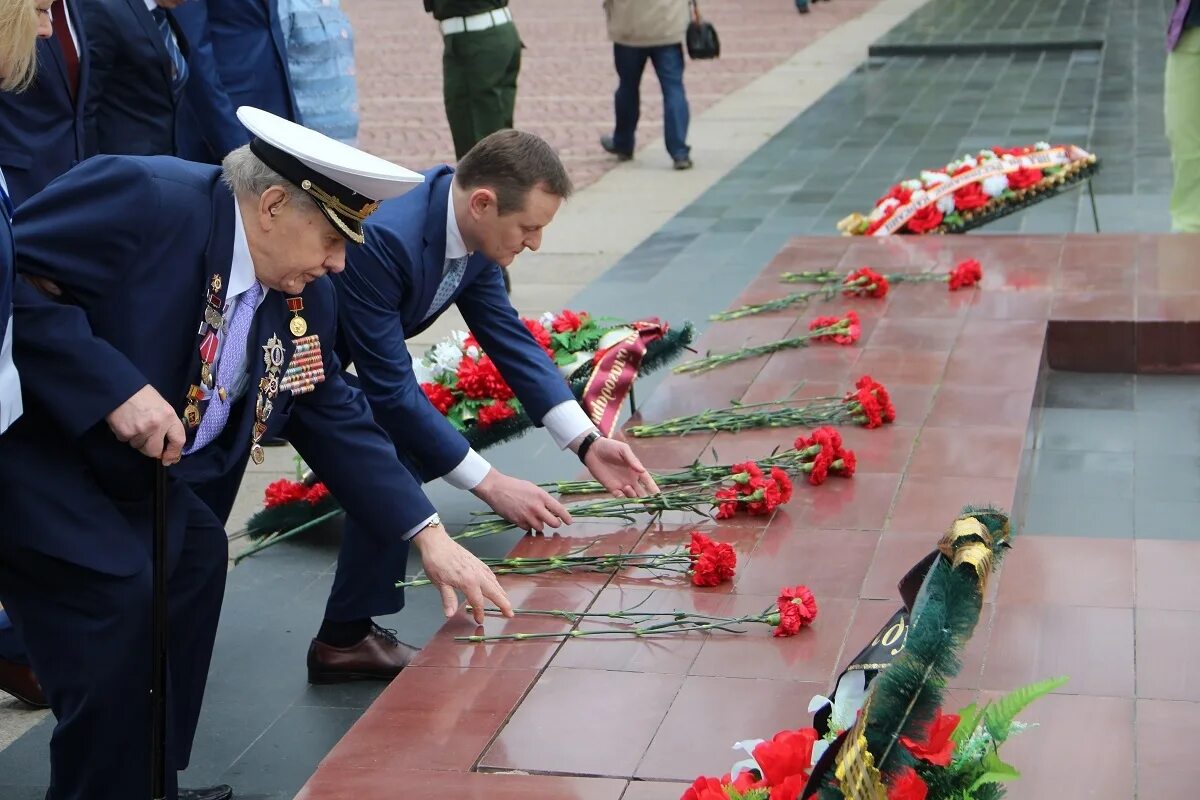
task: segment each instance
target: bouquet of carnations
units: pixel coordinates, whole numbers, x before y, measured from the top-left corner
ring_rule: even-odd
[[[1090,176],[1100,167],[1096,156],[1074,145],[1053,146],[1040,142],[1034,145],[1009,148],[995,147],[962,157],[941,168],[923,171],[918,177],[902,181],[889,189],[866,215],[855,213],[840,221],[837,228],[845,235],[883,236],[897,234],[962,233],[1046,198]]]

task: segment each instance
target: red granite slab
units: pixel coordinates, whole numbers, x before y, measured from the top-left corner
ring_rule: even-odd
[[[986,271],[982,287],[950,294],[942,284],[896,285],[885,300],[844,299],[706,328],[700,347],[723,350],[803,332],[812,316],[854,308],[864,321],[863,339],[855,347],[811,346],[692,376],[670,376],[641,403],[635,422],[652,422],[726,403],[840,395],[864,372],[888,384],[899,413],[896,425],[879,430],[842,429],[860,461],[856,478],[796,487],[794,500],[772,517],[713,523],[674,513],[655,525],[578,524],[546,537],[522,539],[515,553],[540,556],[593,542],[596,551],[676,547],[694,525],[737,548],[740,569],[734,585],[696,590],[681,577],[644,575],[506,577],[503,585],[523,606],[608,612],[634,606],[725,615],[763,611],[783,584],[806,583],[822,608],[817,623],[792,639],[775,639],[767,628],[655,640],[570,639],[466,645],[452,639],[476,628],[462,617],[448,622],[412,668],[395,681],[331,753],[300,796],[305,799],[418,795],[673,800],[698,773],[721,774],[738,758],[731,743],[808,721],[804,706],[873,635],[899,604],[895,584],[966,503],[1012,508],[1038,374],[1043,367],[1098,371],[1200,372],[1200,273],[1194,266],[1200,236],[1104,236],[793,239],[730,305],[767,300],[803,288],[777,282],[781,270],[871,267],[884,272],[945,271],[967,256],[979,259]],[[1200,654],[1192,642],[1200,611],[1200,542],[1021,537],[988,588],[984,613],[946,701],[954,706],[1064,672],[1072,681],[1021,715],[1043,725],[1005,745],[1005,757],[1025,775],[1010,788],[1014,796],[1129,798],[1135,785],[1160,797],[1184,796],[1198,780],[1193,761],[1174,753],[1200,719],[1200,678],[1191,666]],[[727,461],[758,456],[796,437],[794,429],[630,440],[639,456],[654,469],[679,469],[699,457]],[[487,632],[567,631],[566,620],[488,620]]]

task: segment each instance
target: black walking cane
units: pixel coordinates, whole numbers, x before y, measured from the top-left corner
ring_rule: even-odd
[[[161,460],[156,460],[154,493],[154,522],[152,552],[153,565],[152,574],[152,665],[151,690],[151,800],[164,800],[166,796],[166,721],[167,717],[166,688],[168,601],[167,592],[167,470]]]

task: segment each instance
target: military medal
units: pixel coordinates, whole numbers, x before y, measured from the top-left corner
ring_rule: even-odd
[[[262,348],[266,373],[259,385],[259,394],[256,404],[256,421],[252,430],[251,458],[257,466],[265,462],[265,453],[260,443],[267,430],[267,422],[274,408],[273,400],[279,387],[278,374],[284,363],[284,350],[283,343],[274,333]]]
[[[307,323],[300,313],[304,307],[302,297],[287,297],[287,303],[289,310],[293,313],[293,318],[289,323],[289,329],[293,336],[302,337],[307,331]]]
[[[220,274],[214,274],[210,281],[210,285],[214,293],[219,293],[222,286],[222,280]]]
[[[187,402],[183,416],[183,420],[186,425],[191,428],[196,428],[199,424],[201,420],[201,415],[199,407],[199,403],[202,398],[202,392],[199,386],[193,385],[188,389]]]
[[[314,334],[293,340],[294,349],[291,360],[279,384],[279,391],[289,391],[294,395],[304,394],[315,390],[317,384],[324,381],[323,357],[318,335]]]

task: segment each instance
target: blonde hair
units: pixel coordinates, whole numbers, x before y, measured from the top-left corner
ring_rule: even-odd
[[[0,91],[21,91],[31,84],[37,72],[37,38],[38,16],[35,0],[0,0]]]

